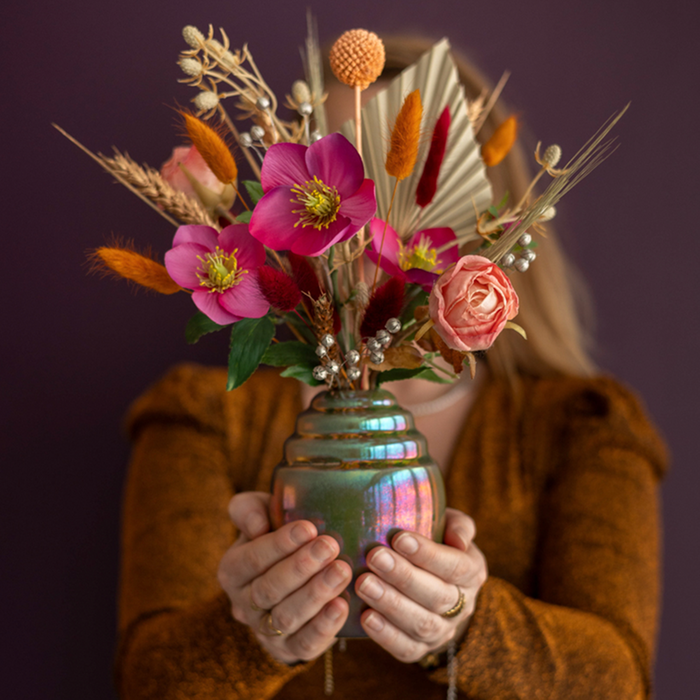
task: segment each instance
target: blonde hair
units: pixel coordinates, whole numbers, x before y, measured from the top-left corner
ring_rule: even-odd
[[[537,259],[525,274],[513,273],[511,279],[520,299],[520,311],[516,321],[527,331],[528,341],[511,331],[502,333],[487,354],[488,365],[496,376],[511,378],[520,373],[541,376],[563,374],[585,376],[593,374],[596,368],[590,356],[592,313],[589,294],[577,271],[567,258],[550,223],[546,227],[546,237],[537,248]],[[494,186],[495,202],[508,192],[510,201],[519,201],[531,178],[525,149],[519,140],[501,164],[489,170],[489,176]],[[424,37],[398,36],[384,36],[386,63],[382,77],[390,79],[416,60],[434,44]],[[468,99],[473,100],[491,86],[482,74],[463,56],[452,51]],[[479,134],[479,141],[486,141],[495,128],[510,115],[500,99],[489,115]]]

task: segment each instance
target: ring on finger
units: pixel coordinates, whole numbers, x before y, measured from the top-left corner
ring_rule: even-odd
[[[456,604],[451,608],[441,614],[442,617],[447,618],[453,618],[460,614],[464,608],[466,603],[466,598],[464,592],[457,585],[457,589],[459,596],[459,598]]]
[[[284,633],[273,625],[272,618],[272,613],[268,610],[265,615],[261,619],[258,627],[258,631],[265,636],[273,637],[278,636],[282,636]]]

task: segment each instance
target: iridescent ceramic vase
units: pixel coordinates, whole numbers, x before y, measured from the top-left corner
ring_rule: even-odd
[[[309,409],[298,415],[295,433],[285,441],[283,461],[276,467],[271,486],[273,527],[278,528],[288,522],[301,519],[309,520],[317,526],[319,533],[333,536],[341,546],[340,557],[352,565],[353,579],[348,589],[350,609],[348,620],[340,632],[339,637],[366,637],[359,620],[366,605],[354,593],[356,578],[366,570],[366,554],[377,544],[387,545],[398,530],[414,531],[441,542],[444,528],[445,493],[441,472],[428,454],[426,439],[416,430],[411,413],[399,407],[394,396],[385,390],[323,392],[314,398]]]

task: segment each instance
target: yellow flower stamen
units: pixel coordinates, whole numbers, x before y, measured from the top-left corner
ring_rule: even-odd
[[[435,269],[438,262],[438,256],[437,249],[432,247],[430,238],[421,235],[420,239],[412,246],[408,247],[399,242],[399,252],[398,257],[399,267],[404,271],[412,269],[420,269],[440,274],[442,270]]]
[[[292,210],[294,214],[299,214],[299,219],[294,225],[295,227],[299,225],[303,227],[312,226],[317,229],[327,228],[336,220],[340,206],[340,197],[336,188],[327,185],[314,176],[313,180],[307,181],[303,185],[295,184],[290,191],[295,195],[295,199],[289,200],[293,203],[301,204],[303,208]]]
[[[198,255],[197,258],[202,264],[198,269],[196,273],[201,286],[209,288],[210,292],[222,292],[238,284],[243,276],[248,270],[239,269],[236,255],[239,249],[235,249],[230,253],[226,253],[218,245],[213,253],[208,253],[203,257]]]

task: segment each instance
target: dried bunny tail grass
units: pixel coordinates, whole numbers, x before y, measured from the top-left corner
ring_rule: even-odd
[[[518,131],[518,121],[516,115],[512,115],[498,126],[490,138],[482,147],[481,154],[485,164],[489,167],[493,167],[499,164],[508,154],[512,148],[516,140]]]
[[[339,81],[354,88],[358,87],[364,90],[380,76],[385,64],[385,50],[383,42],[375,33],[362,29],[354,29],[345,32],[337,39],[330,51],[329,60],[332,71]]]
[[[183,289],[171,279],[165,267],[154,259],[149,250],[144,253],[136,252],[131,244],[120,244],[115,242],[114,246],[102,246],[90,252],[87,258],[91,264],[91,271],[129,280],[140,286],[150,289],[162,294],[171,295]]]
[[[138,164],[126,154],[122,154],[115,148],[115,155],[110,158],[98,154],[99,161],[107,171],[138,194],[154,202],[185,224],[198,224],[215,226],[215,223],[199,201],[175,189],[163,179],[159,172],[147,166],[143,167]]]
[[[392,130],[390,140],[390,149],[387,155],[385,168],[387,173],[400,181],[412,174],[417,158],[421,132],[420,133],[423,109],[419,90],[414,90],[405,99]]]
[[[180,111],[180,115],[183,117],[188,135],[206,163],[219,181],[225,184],[234,183],[238,175],[238,170],[233,156],[223,137],[213,128],[208,124],[185,111]]]

